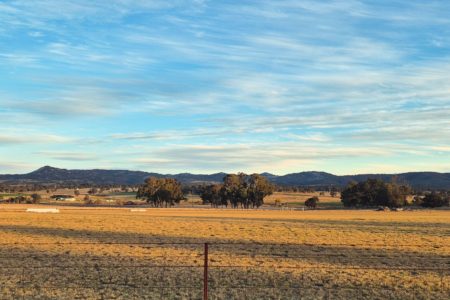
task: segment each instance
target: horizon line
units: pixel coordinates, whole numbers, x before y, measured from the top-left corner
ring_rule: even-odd
[[[262,172],[226,172],[222,171],[207,173],[192,173],[187,171],[181,172],[172,173],[168,173],[153,171],[146,171],[135,169],[124,169],[120,168],[116,169],[102,168],[74,169],[56,167],[48,165],[43,166],[38,168],[30,171],[29,172],[19,173],[0,174],[0,176],[9,175],[26,175],[35,172],[44,168],[50,168],[62,170],[75,171],[91,171],[95,170],[114,171],[123,171],[136,172],[153,173],[161,175],[178,175],[182,174],[199,175],[210,175],[223,173],[226,174],[236,174],[240,173],[251,174],[268,174],[279,177],[293,174],[306,173],[324,173],[332,175],[341,177],[346,176],[352,176],[375,175],[399,175],[413,173],[427,173],[446,174],[450,174],[450,172],[426,171],[414,171],[387,173],[366,173],[340,174],[335,174],[327,171],[309,170],[294,172],[283,174],[277,174],[270,172],[266,171]]]

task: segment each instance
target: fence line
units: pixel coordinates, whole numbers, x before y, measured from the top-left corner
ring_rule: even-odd
[[[271,269],[280,271],[284,276],[283,270],[320,271],[342,271],[346,270],[363,271],[383,271],[419,273],[424,272],[434,272],[436,277],[440,278],[440,290],[445,300],[445,295],[450,295],[449,283],[450,277],[450,256],[430,258],[425,257],[429,263],[440,264],[440,267],[410,266],[388,266],[322,265],[316,261],[311,266],[280,265],[268,260],[271,265],[241,264],[220,264],[219,258],[226,257],[226,254],[214,254],[214,248],[225,245],[230,246],[253,246],[252,251],[264,249],[264,246],[277,246],[281,249],[285,247],[302,250],[306,246],[348,246],[341,250],[354,249],[354,245],[336,244],[315,244],[251,243],[230,243],[220,242],[204,243],[196,242],[192,243],[144,242],[131,243],[125,242],[106,242],[34,243],[29,242],[9,243],[2,242],[0,245],[53,245],[57,246],[66,245],[125,245],[182,246],[195,246],[186,250],[196,249],[199,253],[188,255],[158,255],[148,257],[152,259],[201,259],[196,263],[179,263],[159,264],[152,262],[146,263],[141,261],[137,264],[93,263],[81,264],[77,261],[76,265],[62,264],[6,266],[1,262],[0,270],[20,270],[20,280],[15,285],[21,289],[24,296],[28,287],[33,284],[33,280],[26,281],[26,275],[33,277],[31,270],[51,270],[49,278],[58,281],[56,270],[85,270],[91,268],[98,272],[90,277],[96,277],[102,287],[121,287],[132,290],[143,289],[151,289],[160,290],[162,296],[166,290],[174,289],[172,297],[180,290],[191,290],[198,298],[207,299],[211,296],[216,296],[210,292],[221,290],[227,291],[264,289],[273,290],[272,293],[287,293],[291,290],[301,293],[310,290],[326,290],[328,294],[341,290],[348,290],[363,291],[362,286],[342,285],[335,287],[328,287],[326,282],[314,286],[304,282],[297,283],[293,277],[294,283],[286,283],[278,284],[269,272],[264,273],[264,269]],[[239,253],[249,258],[284,260],[320,258],[341,258],[350,260],[354,258],[334,253],[318,253],[314,255],[297,255],[265,253],[259,255],[253,253]],[[120,269],[132,269],[133,273],[149,271],[156,272],[156,277],[143,282],[131,283],[127,279],[122,282],[120,276],[116,274],[119,279],[113,279],[112,275],[108,279],[102,277],[102,270],[117,270]],[[248,277],[253,284],[246,282],[231,282],[222,286],[218,285],[219,279],[209,276],[220,270],[246,270],[244,275]],[[177,285],[168,285],[163,282],[159,286],[152,283],[160,277],[164,279],[165,272],[175,270],[175,274],[171,274],[176,280]],[[383,257],[364,257],[361,252],[359,259],[370,262],[383,261],[383,259],[392,260],[403,256]],[[84,282],[81,277],[82,286],[77,288],[86,289],[99,289],[98,285]],[[191,270],[187,278],[178,277],[176,270]],[[62,286],[42,284],[39,289],[56,289]],[[259,283],[253,279],[263,273],[269,278]],[[0,260],[18,259],[20,255],[13,256],[0,256]],[[392,288],[380,286],[376,289],[392,292],[399,292]],[[243,258],[236,253],[230,252],[229,256],[238,259]],[[45,259],[60,257],[65,259],[65,255],[49,255]],[[33,259],[43,253],[37,252],[33,255],[24,256]],[[17,274],[12,274],[10,280],[14,282]],[[2,272],[0,274],[1,282],[5,282]],[[450,247],[450,245],[439,245],[443,248]],[[340,264],[339,260],[331,263]],[[386,248],[402,246],[393,245]],[[418,288],[414,286],[414,294]]]

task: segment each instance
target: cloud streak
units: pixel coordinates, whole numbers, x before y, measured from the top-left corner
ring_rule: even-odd
[[[419,161],[433,166],[449,164],[444,156],[450,140],[450,63],[450,25],[446,13],[450,7],[446,1],[368,1],[364,0],[296,1],[291,0],[226,2],[194,1],[142,1],[138,0],[98,1],[40,1],[5,1],[0,4],[0,118],[2,155],[17,156],[17,146],[26,165],[54,162],[63,167],[78,163],[85,167],[110,166],[179,171],[197,170],[220,171],[226,168],[237,170],[269,170],[277,173],[314,168],[346,173],[364,170],[368,164],[376,171],[389,169],[383,159],[391,159],[392,169],[414,169]],[[145,149],[141,156],[132,153],[137,149]]]

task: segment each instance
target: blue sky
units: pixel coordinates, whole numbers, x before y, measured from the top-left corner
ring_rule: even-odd
[[[206,173],[221,171],[270,172],[278,174],[310,170],[321,170],[339,174],[378,172],[433,171],[450,172],[450,1],[386,0],[185,1],[104,0],[35,0],[31,1],[0,1],[0,173],[22,173],[46,165],[68,168],[98,168],[143,170],[167,173],[189,172]]]

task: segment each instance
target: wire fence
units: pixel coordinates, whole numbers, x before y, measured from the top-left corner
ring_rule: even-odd
[[[436,246],[440,251],[424,251],[413,250],[415,245],[377,246],[326,244],[317,245],[293,244],[222,243],[140,243],[117,242],[106,243],[68,242],[64,243],[0,243],[0,299],[7,299],[450,299],[450,257],[445,250],[449,245]]]

